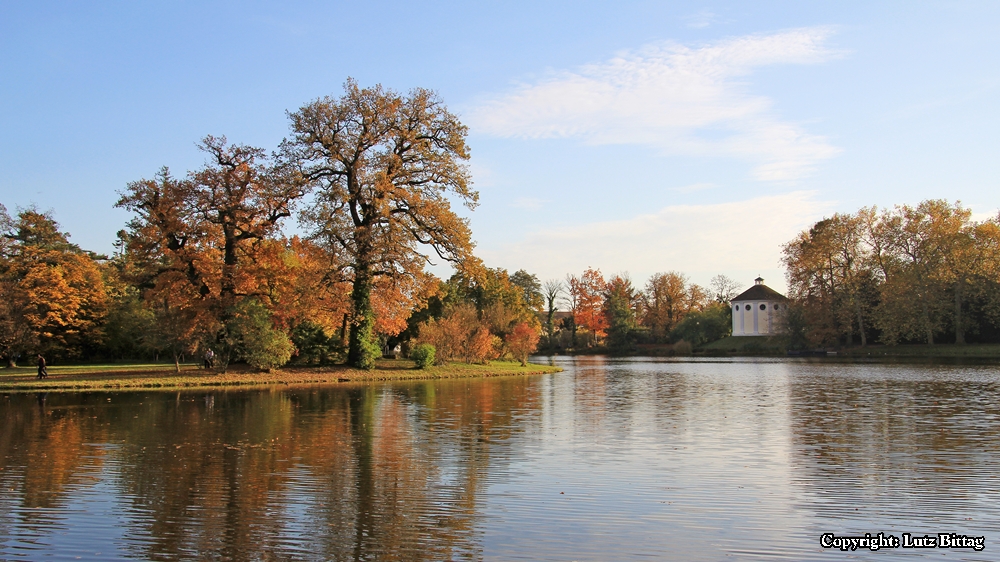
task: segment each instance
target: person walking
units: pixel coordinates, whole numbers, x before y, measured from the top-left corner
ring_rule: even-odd
[[[42,355],[38,353],[38,363],[37,378],[40,379],[48,377],[46,361]]]

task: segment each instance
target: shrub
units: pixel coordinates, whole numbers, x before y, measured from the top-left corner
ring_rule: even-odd
[[[314,364],[324,365],[336,362],[343,354],[343,347],[337,338],[327,336],[322,326],[307,320],[294,327],[291,332],[290,337],[297,350],[296,362],[309,365]]]
[[[294,345],[285,333],[273,327],[270,314],[266,307],[258,301],[251,299],[241,303],[234,308],[234,314],[226,326],[227,339],[231,341],[237,355],[255,368],[268,371],[282,366],[288,362],[294,350]]]
[[[673,345],[673,351],[674,355],[679,356],[690,356],[692,353],[692,345],[688,342],[682,339]]]
[[[435,346],[424,343],[415,346],[410,352],[410,356],[415,362],[418,369],[425,369],[433,364],[435,359]]]
[[[266,331],[259,332],[244,340],[244,347],[243,356],[247,363],[253,367],[265,371],[270,371],[286,364],[289,360],[294,350],[294,345],[285,333],[278,330],[271,329]]]
[[[463,303],[450,308],[441,318],[431,320],[420,328],[419,342],[432,345],[435,349],[437,364],[443,364],[451,360],[462,358],[468,360],[469,342],[479,327],[480,323],[474,306]]]
[[[731,334],[731,312],[728,306],[716,303],[707,307],[703,310],[689,313],[683,319],[670,333],[671,342],[683,340],[695,347],[718,340]]]

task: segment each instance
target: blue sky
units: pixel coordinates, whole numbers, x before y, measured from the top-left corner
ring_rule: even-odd
[[[598,266],[606,275],[628,271],[639,286],[654,272],[677,270],[704,284],[720,272],[749,285],[759,273],[775,288],[784,288],[779,246],[822,216],[870,205],[889,206],[932,198],[960,200],[982,218],[995,215],[1000,205],[1000,4],[993,2],[384,2],[348,3],[328,2],[0,2],[0,200],[11,212],[30,203],[52,211],[77,244],[106,253],[129,215],[112,207],[125,183],[152,175],[164,164],[180,175],[204,162],[194,144],[207,133],[273,150],[288,131],[286,112],[324,95],[339,95],[347,77],[404,91],[415,86],[435,89],[470,128],[471,164],[482,205],[469,215],[480,254],[490,266],[529,270],[548,280]]]

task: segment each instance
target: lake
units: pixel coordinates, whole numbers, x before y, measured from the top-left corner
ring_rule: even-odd
[[[535,358],[560,365],[566,371],[542,376],[206,392],[46,393],[0,395],[0,559],[297,560],[829,560],[891,558],[1000,560],[1000,368],[989,365],[882,364],[778,359],[685,359]],[[876,552],[822,546],[880,533],[901,543]],[[936,539],[941,532],[956,548],[917,548],[925,536]]]

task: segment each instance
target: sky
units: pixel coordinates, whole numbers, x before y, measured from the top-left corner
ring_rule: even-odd
[[[638,287],[656,272],[678,271],[704,286],[721,273],[748,287],[758,275],[778,291],[786,289],[780,246],[823,217],[868,206],[890,207],[935,198],[960,201],[981,221],[996,215],[1000,205],[1000,2],[650,2],[432,2],[23,2],[0,0],[0,201],[11,213],[31,205],[51,211],[75,244],[107,254],[130,215],[113,206],[128,182],[151,177],[164,165],[180,176],[206,161],[195,144],[208,133],[273,151],[289,132],[287,113],[323,96],[341,96],[347,78],[404,92],[416,87],[433,89],[469,128],[470,166],[481,205],[467,215],[480,257],[491,267],[528,270],[544,281],[598,267],[606,276],[627,273]],[[293,219],[285,230],[302,232]]]

